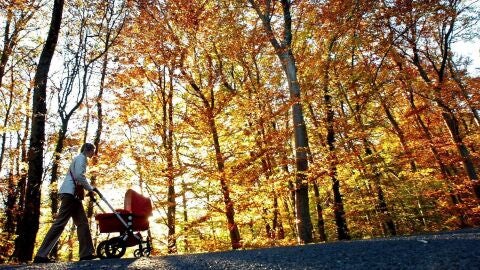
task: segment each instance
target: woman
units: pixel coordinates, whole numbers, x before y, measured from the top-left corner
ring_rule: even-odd
[[[57,216],[53,224],[46,235],[34,259],[33,263],[49,263],[54,261],[48,257],[49,254],[57,242],[71,216],[77,228],[77,235],[79,242],[79,250],[80,260],[89,260],[97,258],[94,254],[94,248],[88,222],[82,203],[81,199],[77,199],[74,195],[75,193],[75,184],[81,184],[83,188],[89,191],[89,196],[93,196],[93,192],[97,189],[91,186],[85,176],[87,163],[87,158],[91,158],[95,153],[95,146],[90,143],[85,143],[80,150],[81,153],[74,158],[64,179],[64,181],[59,190],[61,205]]]

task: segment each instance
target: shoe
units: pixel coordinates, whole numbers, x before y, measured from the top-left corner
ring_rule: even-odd
[[[99,258],[98,256],[94,255],[89,255],[87,256],[82,257],[81,256],[80,261],[89,260],[93,260]]]
[[[55,263],[55,260],[45,257],[36,256],[33,261],[33,263]]]

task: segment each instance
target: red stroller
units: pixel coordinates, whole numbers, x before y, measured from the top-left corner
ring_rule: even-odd
[[[150,199],[141,195],[133,190],[129,189],[125,192],[124,205],[124,209],[120,209],[114,210],[110,204],[101,193],[97,190],[100,197],[109,207],[113,213],[106,213],[95,200],[96,205],[101,209],[103,213],[94,215],[99,228],[100,233],[108,233],[119,232],[120,235],[106,240],[99,243],[96,250],[97,254],[101,259],[110,258],[119,258],[124,255],[127,247],[138,245],[138,249],[133,252],[135,257],[149,256],[151,251],[151,244],[149,236],[144,241],[139,231],[149,230],[149,223],[148,218],[152,213],[152,205]]]

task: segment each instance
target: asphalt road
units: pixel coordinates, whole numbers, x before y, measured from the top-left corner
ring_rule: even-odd
[[[280,247],[250,250],[242,250],[186,255],[174,255],[158,257],[97,260],[81,262],[70,262],[50,264],[35,264],[15,266],[0,266],[0,270],[7,269],[119,269],[166,270],[183,269],[342,269],[480,269],[480,230],[476,229],[415,236],[337,242],[288,247]]]

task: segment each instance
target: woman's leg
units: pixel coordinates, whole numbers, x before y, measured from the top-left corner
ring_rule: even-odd
[[[53,224],[46,235],[42,243],[42,244],[37,252],[36,256],[44,258],[48,257],[49,254],[57,242],[64,229],[65,226],[68,222],[71,216],[73,211],[76,207],[76,201],[73,195],[67,194],[61,194],[61,204],[58,215]]]
[[[79,242],[79,254],[80,258],[89,256],[94,255],[95,251],[93,246],[92,239],[88,222],[83,206],[81,202],[77,200],[78,205],[73,212],[72,216],[74,223],[77,227],[77,235]]]

